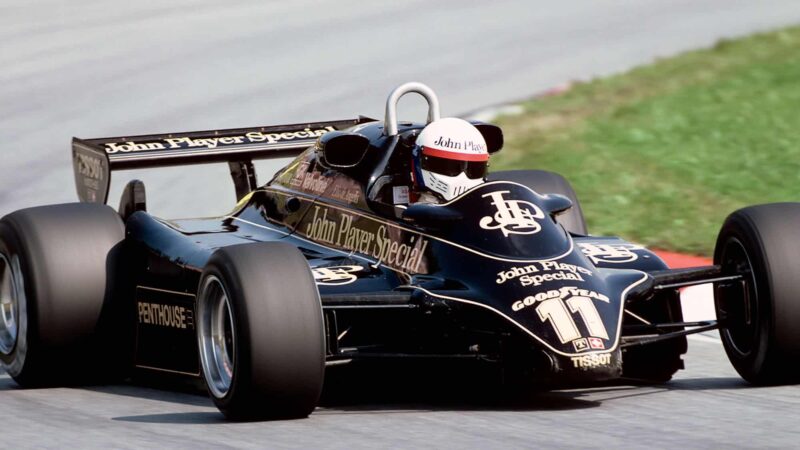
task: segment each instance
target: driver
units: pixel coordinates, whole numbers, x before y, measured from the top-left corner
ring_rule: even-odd
[[[427,125],[418,136],[412,154],[412,176],[413,186],[409,196],[411,202],[438,203],[449,201],[470,189],[484,182],[487,171],[489,156],[486,143],[480,131],[467,121],[456,118],[442,118]]]

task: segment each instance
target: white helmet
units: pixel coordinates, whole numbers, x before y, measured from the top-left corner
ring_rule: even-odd
[[[487,170],[489,156],[485,140],[479,130],[467,121],[456,118],[442,118],[427,125],[418,136],[413,154],[413,170],[414,182],[418,189],[425,188],[439,195],[448,201],[477,185],[483,183]]]

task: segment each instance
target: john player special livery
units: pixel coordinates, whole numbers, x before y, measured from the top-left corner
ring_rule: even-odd
[[[0,285],[1,291],[0,358],[6,371],[22,386],[82,381],[107,373],[127,376],[133,373],[202,379],[218,408],[230,418],[304,417],[316,408],[326,371],[373,360],[465,360],[502,369],[506,382],[560,387],[626,377],[665,383],[681,367],[688,334],[719,328],[728,355],[741,376],[754,383],[796,381],[797,327],[800,311],[792,294],[798,245],[789,227],[800,219],[797,204],[765,205],[738,210],[727,219],[718,238],[714,266],[670,271],[652,251],[617,238],[589,236],[575,192],[561,175],[537,170],[493,172],[484,180],[486,160],[503,146],[502,131],[493,125],[440,118],[434,92],[420,83],[408,83],[390,93],[384,122],[366,119],[230,130],[73,141],[75,176],[81,203],[30,208],[9,214],[0,221]],[[105,205],[113,170],[211,162],[228,162],[239,202],[229,214],[219,218],[166,220],[147,214],[144,184],[135,180],[127,183],[117,212]],[[432,148],[421,142],[426,123],[397,122],[396,104],[401,96],[410,92],[420,93],[429,103],[428,124],[439,123],[473,132],[467,141],[428,132]],[[718,321],[686,322],[682,319],[678,288],[714,282]],[[265,185],[256,185],[253,158],[295,157]],[[422,169],[425,181],[440,184],[431,202],[416,190]]]

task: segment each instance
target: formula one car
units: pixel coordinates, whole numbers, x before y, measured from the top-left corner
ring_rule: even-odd
[[[72,148],[79,203],[30,208],[11,213],[0,220],[0,359],[5,370],[22,386],[83,382],[104,374],[128,374],[133,371],[203,380],[215,404],[229,419],[304,418],[316,408],[327,368],[373,360],[469,360],[502,367],[509,380],[548,387],[624,378],[665,383],[682,367],[687,335],[719,328],[729,358],[742,376],[753,383],[793,382],[799,379],[794,357],[800,349],[800,308],[794,297],[800,243],[793,236],[800,214],[797,204],[755,206],[732,213],[720,231],[713,266],[672,271],[651,251],[618,238],[588,236],[579,202],[567,181],[557,174],[535,170],[492,173],[486,181],[442,204],[410,203],[403,190],[411,183],[410,153],[425,123],[398,122],[396,104],[408,92],[420,93],[429,104],[428,123],[440,118],[435,93],[417,82],[394,89],[387,102],[385,121],[361,119],[204,132],[97,139],[74,139]],[[135,179],[126,186],[117,212],[106,205],[111,174],[114,170],[227,161],[240,201],[227,216],[209,219],[163,220],[147,213],[144,185]],[[684,322],[678,289],[703,283],[715,283],[718,321]],[[253,159],[296,156],[264,186],[257,186]],[[501,149],[504,137],[497,126],[474,122],[491,154]]]

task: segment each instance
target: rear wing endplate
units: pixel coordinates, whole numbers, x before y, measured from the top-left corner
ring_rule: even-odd
[[[228,162],[236,189],[237,199],[257,188],[253,160],[296,156],[315,143],[316,139],[328,132],[344,129],[375,120],[360,116],[359,119],[222,130],[93,139],[73,138],[72,145],[73,168],[78,196],[81,202],[106,203],[110,184],[111,172],[117,170],[147,168],[220,162]]]

